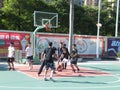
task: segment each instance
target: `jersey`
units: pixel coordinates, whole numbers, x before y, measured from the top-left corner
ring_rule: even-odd
[[[51,48],[46,48],[44,51],[45,57],[45,61],[48,62],[53,62],[53,56],[55,53],[55,52],[54,48],[50,47]]]
[[[15,52],[15,48],[10,46],[8,48],[8,57],[12,58],[13,57],[14,57]]]

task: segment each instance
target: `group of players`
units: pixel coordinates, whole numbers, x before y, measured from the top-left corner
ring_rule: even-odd
[[[44,75],[44,79],[45,81],[49,80],[47,78],[47,73],[49,68],[51,69],[50,78],[50,80],[53,80],[53,76],[55,72],[56,73],[55,69],[56,70],[58,71],[62,71],[62,70],[67,68],[67,63],[69,59],[70,61],[70,65],[72,69],[73,72],[77,72],[75,71],[79,72],[80,69],[79,68],[77,65],[78,56],[78,52],[76,46],[76,44],[73,44],[72,46],[72,50],[70,54],[66,46],[67,45],[61,42],[59,48],[56,48],[52,46],[52,42],[50,42],[49,41],[48,46],[41,54],[41,64],[37,74],[39,77],[41,73],[44,67],[45,67]],[[15,70],[14,65],[14,59],[15,51],[14,44],[15,43],[11,42],[9,47],[8,48],[8,60],[9,70]],[[33,49],[30,42],[29,42],[25,50],[26,54],[27,61],[29,66],[29,69],[32,70],[33,66]],[[54,61],[57,60],[58,64],[56,68],[55,66],[56,66]]]

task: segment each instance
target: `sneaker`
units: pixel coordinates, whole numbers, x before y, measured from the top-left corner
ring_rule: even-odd
[[[10,71],[12,68],[9,68]]]
[[[57,72],[53,71],[54,74],[57,74],[55,73]]]
[[[50,80],[54,82],[56,81],[51,77],[50,76]]]
[[[15,71],[15,68],[13,68],[13,71]]]
[[[75,69],[72,70],[75,74],[76,70]]]
[[[50,81],[46,78],[44,78],[44,81]]]
[[[37,74],[38,77],[40,77],[40,74]]]
[[[80,69],[77,69],[77,72],[80,72]]]

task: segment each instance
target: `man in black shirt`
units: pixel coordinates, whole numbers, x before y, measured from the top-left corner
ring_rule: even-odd
[[[44,55],[45,59],[44,58],[45,62],[45,67],[44,80],[47,81],[49,79],[46,78],[48,69],[51,68],[50,80],[53,80],[53,73],[55,69],[54,60],[53,60],[55,53],[55,51],[56,49],[52,47],[52,42],[49,42],[49,44],[48,49],[47,47],[44,51]]]

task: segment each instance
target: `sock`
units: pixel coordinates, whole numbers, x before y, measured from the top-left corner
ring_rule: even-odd
[[[45,70],[44,77],[45,78],[46,78],[46,74],[47,75]]]
[[[50,78],[53,78],[53,71],[51,71]]]

